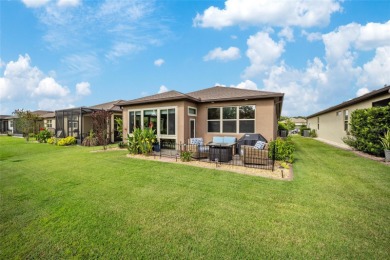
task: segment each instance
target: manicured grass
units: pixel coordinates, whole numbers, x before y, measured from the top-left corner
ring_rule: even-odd
[[[310,139],[294,138],[297,148],[294,170],[295,179],[291,182],[280,181],[182,165],[125,158],[126,151],[90,152],[94,148],[76,147],[57,147],[45,144],[27,143],[22,139],[0,136],[0,233],[0,259],[25,258],[119,258],[123,259],[144,258],[228,258],[233,259],[284,258],[345,258],[386,259],[390,254],[390,167],[356,156],[350,152],[340,150]]]

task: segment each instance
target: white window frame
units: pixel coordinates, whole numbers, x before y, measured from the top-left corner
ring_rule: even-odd
[[[207,117],[207,133],[212,134],[217,134],[215,133],[224,134],[243,134],[241,133],[240,132],[240,121],[250,121],[248,120],[254,121],[254,132],[252,133],[256,133],[256,105],[251,104],[247,104],[247,105],[229,105],[221,107],[208,107],[207,110],[210,109],[215,108],[219,108],[220,110],[220,118],[218,119],[208,119],[208,114]],[[254,108],[255,113],[254,115],[254,119],[240,119],[239,112],[240,107],[244,107],[242,106],[253,106]],[[236,112],[236,119],[223,119],[223,108],[225,108],[226,107],[234,107],[237,109]],[[235,120],[236,122],[236,132],[223,132],[223,121],[233,121]],[[208,123],[211,121],[220,121],[220,131],[218,132],[209,132]]]
[[[129,120],[128,122],[130,123],[130,112],[136,112],[140,111],[141,113],[141,129],[144,129],[144,124],[143,126],[144,118],[144,111],[147,110],[156,110],[157,116],[157,122],[156,135],[158,139],[173,139],[177,140],[178,132],[178,107],[176,106],[167,106],[165,107],[153,107],[134,109],[128,109],[127,113]],[[161,118],[160,113],[161,110],[167,110],[170,109],[174,109],[175,111],[175,135],[165,135],[160,134],[160,122]],[[130,133],[129,133],[131,137],[134,134]]]
[[[197,108],[189,106],[188,107],[188,116],[197,116]],[[194,109],[195,110],[195,114],[190,113],[190,109]]]

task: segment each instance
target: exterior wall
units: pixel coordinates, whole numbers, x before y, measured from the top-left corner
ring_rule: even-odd
[[[353,111],[357,109],[371,108],[373,102],[385,99],[390,97],[390,94],[384,94],[382,96],[366,100],[359,103],[348,106],[331,111],[314,117],[308,118],[308,127],[316,130],[319,138],[325,139],[339,144],[344,145],[342,140],[347,134],[344,128],[344,111],[348,109],[349,117],[348,123],[350,122],[350,118]],[[317,121],[319,117],[319,128],[318,130]],[[341,112],[338,117],[336,113],[340,111]]]
[[[48,130],[54,134],[56,127],[56,121],[54,117],[52,118],[44,118],[44,127],[48,129]],[[48,122],[48,120],[52,120],[51,121],[52,126],[50,127],[47,126]]]
[[[232,136],[238,139],[244,135],[244,133],[208,133],[208,127],[207,118],[208,108],[217,107],[251,105],[255,105],[255,133],[261,133],[268,141],[273,140],[277,137],[277,120],[276,109],[274,103],[274,99],[251,100],[245,101],[234,101],[210,103],[201,103],[197,104],[193,102],[185,101],[181,101],[161,103],[140,105],[128,106],[123,107],[123,126],[124,124],[123,135],[125,141],[128,133],[129,123],[129,110],[165,108],[166,107],[176,107],[176,143],[186,143],[190,137],[190,119],[195,119],[195,133],[196,137],[203,137],[205,142],[206,143],[212,141],[213,136]],[[197,109],[197,116],[192,116],[188,114],[188,107],[192,107]],[[158,138],[162,137],[158,134],[157,134]]]

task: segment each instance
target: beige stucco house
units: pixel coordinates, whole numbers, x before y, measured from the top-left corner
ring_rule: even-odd
[[[171,91],[118,103],[123,111],[124,138],[136,128],[152,127],[156,132],[158,139],[163,142],[186,143],[189,138],[198,137],[202,137],[206,143],[211,141],[214,136],[229,136],[238,138],[247,133],[261,133],[268,141],[273,140],[277,137],[277,122],[280,117],[283,101],[284,94],[280,93],[224,87],[218,86],[184,94],[176,91]]]
[[[307,126],[312,129],[315,129],[319,138],[332,142],[336,144],[344,145],[342,140],[347,134],[349,130],[350,116],[353,111],[357,109],[371,108],[377,106],[385,106],[389,104],[390,100],[390,86],[386,86],[380,89],[375,90],[359,97],[350,100],[311,115],[307,117]]]
[[[45,128],[53,134],[55,133],[56,124],[55,123],[55,112],[48,112],[50,113],[43,114],[40,116],[43,120],[43,124]]]

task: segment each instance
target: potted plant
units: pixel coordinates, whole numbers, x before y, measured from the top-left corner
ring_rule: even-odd
[[[387,130],[383,137],[380,137],[380,142],[382,143],[384,150],[385,156],[385,160],[386,162],[390,162],[390,130]]]

